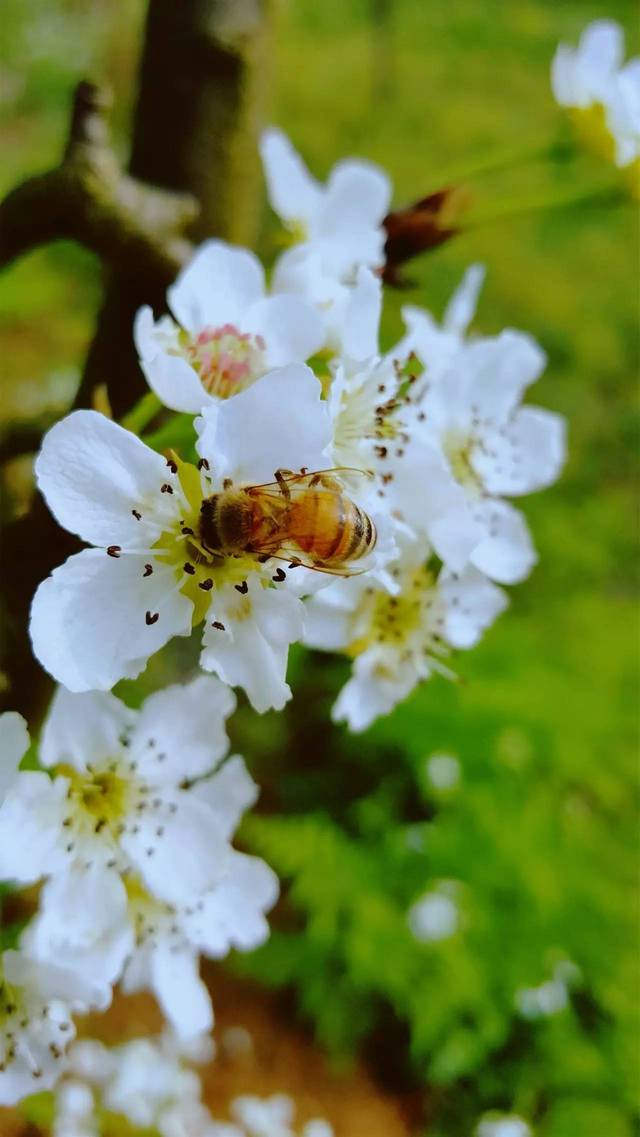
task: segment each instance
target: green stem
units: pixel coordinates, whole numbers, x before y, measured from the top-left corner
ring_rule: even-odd
[[[610,183],[578,191],[573,190],[569,192],[550,194],[543,194],[537,197],[523,198],[505,202],[494,208],[470,211],[467,219],[460,226],[460,231],[473,229],[485,224],[521,216],[579,205],[618,205],[628,197],[621,188]]]
[[[548,141],[522,144],[492,151],[484,156],[478,156],[469,163],[460,163],[437,173],[438,187],[455,185],[499,171],[546,160],[553,162],[563,161],[569,156],[573,149],[568,143],[565,137],[558,137]]]
[[[139,434],[155,416],[161,408],[162,404],[154,392],[150,391],[144,394],[127,414],[125,414],[121,420],[121,425],[134,433]]]

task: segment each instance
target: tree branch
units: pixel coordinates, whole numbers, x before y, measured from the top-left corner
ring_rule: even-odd
[[[75,90],[68,141],[60,165],[15,187],[0,204],[0,269],[36,246],[61,238],[76,240],[97,254],[105,263],[114,268],[135,265],[142,276],[169,283],[191,254],[192,246],[184,233],[198,215],[198,204],[193,196],[150,186],[124,173],[111,146],[107,121],[111,100],[109,92],[83,81]]]

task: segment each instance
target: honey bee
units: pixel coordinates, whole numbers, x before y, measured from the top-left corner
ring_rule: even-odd
[[[295,473],[285,470],[275,471],[275,482],[243,487],[226,486],[203,501],[201,507],[199,538],[203,549],[214,555],[233,556],[248,554],[266,560],[272,557],[325,572],[346,577],[365,570],[350,567],[373,549],[377,538],[375,525],[368,515],[345,494],[335,475],[340,469]],[[364,471],[350,471],[350,475],[369,476]]]

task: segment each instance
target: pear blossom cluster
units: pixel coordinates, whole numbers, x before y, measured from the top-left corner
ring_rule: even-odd
[[[216,1120],[202,1100],[202,1085],[194,1065],[210,1061],[216,1052],[210,1038],[196,1035],[187,1047],[168,1031],[159,1037],[139,1038],[111,1048],[94,1039],[80,1039],[71,1046],[66,1074],[56,1088],[53,1137],[99,1137],[105,1118],[124,1119],[135,1129],[153,1130],[161,1137],[333,1137],[333,1129],[325,1119],[312,1119],[300,1128],[294,1128],[295,1104],[287,1094],[276,1094],[267,1099],[248,1094],[237,1097],[229,1104],[230,1121]]]
[[[439,323],[425,306],[403,308],[404,333],[391,348],[381,341],[386,229],[393,188],[385,171],[365,161],[340,161],[323,184],[312,175],[281,130],[264,133],[261,150],[270,203],[290,238],[269,276],[254,253],[219,240],[205,241],[168,290],[166,314],[142,307],[132,329],[140,365],[161,415],[161,450],[152,430],[142,437],[95,410],[76,410],[46,434],[34,466],[38,488],[56,520],[85,545],[41,583],[33,599],[29,629],[35,655],[58,684],[37,745],[30,749],[25,721],[11,712],[0,721],[0,880],[20,888],[38,887],[37,909],[15,948],[0,957],[0,1105],[57,1085],[55,1137],[95,1137],[100,1109],[170,1137],[295,1137],[294,1104],[288,1096],[236,1098],[229,1122],[216,1122],[202,1104],[199,1080],[183,1059],[212,1028],[215,1015],[199,962],[258,947],[269,935],[266,914],[277,901],[278,882],[266,863],[231,844],[240,820],[259,794],[242,757],[230,754],[226,725],[236,706],[236,687],[256,712],[281,711],[293,694],[287,681],[288,649],[296,643],[346,656],[352,669],[331,713],[354,732],[365,730],[434,674],[455,678],[455,652],[472,649],[509,603],[505,588],[525,580],[537,562],[534,542],[516,501],[555,482],[566,458],[565,423],[559,415],[528,402],[528,392],[546,368],[544,351],[528,333],[510,328],[489,336],[472,330],[485,269],[471,265]],[[306,535],[211,545],[211,502],[229,490],[256,502],[258,490],[281,506],[294,490],[329,486],[329,546],[337,549],[351,524],[359,559],[338,564],[310,553],[319,538],[321,503],[309,509]],[[618,49],[601,29],[589,32],[577,55],[559,48],[553,90],[565,106],[606,106],[621,165],[636,156],[621,126],[635,66],[618,71]],[[152,991],[169,1028],[163,1039],[140,1039],[110,1051],[97,1042],[74,1042],[74,1015],[107,1008],[118,983],[125,992]],[[135,710],[111,693],[119,680],[136,678],[174,637],[198,637],[197,677],[154,692]],[[407,920],[417,940],[438,941],[456,934],[460,919],[457,883],[442,881],[413,906]],[[332,1137],[331,1125],[318,1118],[299,1129],[300,1137]],[[606,39],[609,61],[596,84],[592,55]]]
[[[636,57],[624,63],[624,33],[618,22],[603,19],[592,22],[584,30],[576,48],[560,43],[552,61],[551,78],[553,94],[559,105],[567,109],[578,134],[593,149],[622,169],[633,166],[637,177],[640,154],[640,58]]]

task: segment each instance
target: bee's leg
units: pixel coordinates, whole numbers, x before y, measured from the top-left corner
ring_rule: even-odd
[[[287,483],[287,478],[295,476],[291,470],[280,468],[274,472],[274,477],[279,486],[281,492],[286,499],[289,500],[291,496],[289,487]]]

